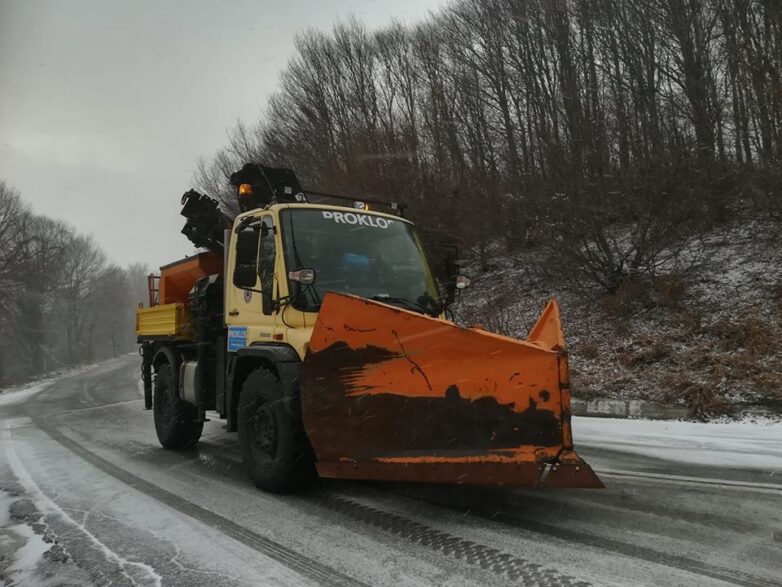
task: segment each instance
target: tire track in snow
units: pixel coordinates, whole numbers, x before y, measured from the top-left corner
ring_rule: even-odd
[[[477,567],[501,578],[527,585],[544,585],[554,587],[588,587],[590,583],[572,576],[563,574],[556,569],[432,527],[420,522],[360,502],[353,498],[328,491],[307,495],[304,501],[316,509],[310,510],[317,515],[322,515],[322,510],[328,510],[354,522],[375,528],[471,566]],[[242,462],[223,454],[218,453],[210,455],[223,469],[216,472],[226,479],[234,481],[236,477],[229,472],[240,466]]]
[[[41,419],[33,416],[33,424],[57,442],[85,461],[132,488],[226,535],[314,581],[320,585],[367,587],[364,583],[256,533],[222,516],[184,499],[115,465],[74,441],[59,430]]]
[[[598,535],[572,528],[557,526],[509,511],[502,510],[502,515],[497,515],[497,507],[487,507],[471,502],[468,509],[472,515],[506,526],[515,527],[547,537],[553,537],[567,542],[665,566],[704,577],[746,587],[782,587],[782,582],[776,580],[705,562],[678,554],[672,554],[635,544]],[[413,489],[408,494],[409,498],[416,499],[440,507],[462,512],[466,505],[444,497],[436,491],[418,490]]]
[[[471,515],[505,526],[514,527],[545,536],[694,574],[746,587],[782,587],[782,582],[678,555],[569,528],[562,528],[510,512],[497,516],[497,508],[484,508],[471,501],[468,505],[441,497],[424,489],[410,488],[406,498],[454,511],[469,509]],[[404,517],[362,504],[342,494],[320,494],[308,500],[313,505],[324,507],[349,518],[391,533],[471,564],[479,566],[498,575],[513,578],[523,577],[526,584],[541,584],[522,571],[530,564],[529,572],[534,569],[546,570],[544,577],[556,585],[578,580],[516,556],[512,563],[494,564],[500,561],[507,561],[510,555],[498,551],[485,554],[483,549],[494,550],[489,547],[450,535]],[[375,485],[363,487],[354,483],[352,487],[370,491],[364,498],[376,491],[388,497],[401,498],[400,494],[393,490],[379,488]],[[212,454],[213,459],[229,468],[242,464],[224,454]],[[566,579],[560,583],[556,582],[562,577]],[[234,477],[221,472],[227,478]]]
[[[4,452],[12,472],[17,478],[25,490],[42,513],[58,516],[68,524],[73,526],[89,540],[103,555],[107,560],[117,565],[123,574],[133,585],[146,584],[162,587],[162,577],[149,565],[142,562],[129,560],[114,551],[86,528],[84,524],[76,521],[57,504],[45,494],[35,482],[19,458],[14,447],[10,428],[3,431]],[[140,582],[127,572],[126,568],[135,568],[145,575],[146,579]]]
[[[525,585],[542,585],[556,587],[589,587],[590,583],[568,575],[561,574],[556,570],[500,550],[441,531],[410,519],[369,506],[339,495],[324,495],[319,503],[345,516],[378,528],[429,549],[506,578],[514,582],[518,581]]]

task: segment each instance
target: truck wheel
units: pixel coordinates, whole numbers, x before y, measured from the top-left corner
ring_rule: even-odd
[[[199,415],[196,407],[180,399],[176,390],[173,385],[170,364],[164,364],[159,368],[155,379],[154,400],[153,404],[155,427],[159,441],[164,448],[171,449],[183,449],[193,447],[200,438],[203,430],[203,422],[199,421]]]
[[[298,411],[283,397],[277,376],[267,369],[258,368],[248,376],[242,387],[238,408],[238,435],[244,463],[250,477],[259,488],[276,493],[284,493],[307,486],[316,478],[313,455],[306,438]]]

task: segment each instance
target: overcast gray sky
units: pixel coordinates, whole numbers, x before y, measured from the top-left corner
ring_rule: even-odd
[[[210,155],[225,142],[225,130],[239,119],[256,121],[293,49],[294,34],[307,28],[330,29],[335,22],[353,14],[373,29],[395,18],[404,22],[418,21],[445,0],[225,1],[0,0],[0,177],[17,188],[36,211],[66,221],[83,233],[91,234],[120,265],[140,260],[154,267],[193,252],[189,242],[180,233],[179,196],[189,188],[198,156]]]

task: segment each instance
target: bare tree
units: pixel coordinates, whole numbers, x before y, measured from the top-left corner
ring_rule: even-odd
[[[0,180],[0,332],[0,387],[10,382],[17,382],[62,367],[114,356],[135,349],[135,306],[146,299],[146,267],[134,264],[126,269],[107,264],[105,254],[91,239],[78,235],[68,225],[32,213],[19,194],[4,182]]]
[[[297,48],[261,121],[256,126],[236,125],[225,148],[199,167],[198,182],[222,197],[228,174],[247,160],[267,161],[296,168],[308,185],[347,192],[371,193],[405,201],[427,235],[456,234],[463,244],[477,246],[486,269],[489,243],[503,240],[509,245],[544,243],[608,291],[630,275],[653,274],[659,256],[677,238],[708,220],[721,218],[740,198],[751,197],[768,210],[778,207],[782,126],[782,5],[764,0],[594,0],[457,0],[422,24],[406,27],[396,23],[373,33],[354,20],[337,25],[330,34],[310,30],[297,38]],[[622,246],[611,245],[611,235],[628,234]]]

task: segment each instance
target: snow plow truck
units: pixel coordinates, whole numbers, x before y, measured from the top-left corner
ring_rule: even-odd
[[[231,219],[214,199],[192,190],[182,196],[183,233],[202,252],[159,268],[161,273],[149,275],[149,305],[138,307],[136,329],[142,362],[145,409],[152,409],[158,440],[166,449],[186,449],[197,444],[208,415],[226,419],[228,432],[237,432],[245,469],[259,488],[274,492],[294,491],[318,477],[431,483],[600,488],[603,484],[574,450],[571,426],[568,360],[556,301],[549,302],[525,341],[487,332],[479,327],[465,328],[446,319],[446,310],[458,291],[469,283],[451,256],[436,278],[415,228],[399,204],[304,191],[291,170],[248,164],[231,176],[241,212]]]

